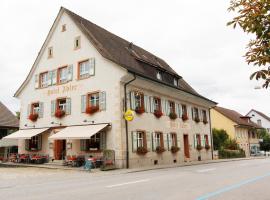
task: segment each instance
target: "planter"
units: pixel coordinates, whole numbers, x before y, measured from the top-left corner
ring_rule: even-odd
[[[56,110],[55,115],[55,117],[60,118],[64,117],[65,115],[65,111],[63,110]]]
[[[154,114],[156,118],[160,118],[163,114],[160,110],[156,110],[155,109]]]
[[[199,143],[196,148],[199,152],[200,151],[202,150],[202,147]]]
[[[207,144],[206,143],[205,148],[207,151],[211,148],[209,144]]]
[[[170,113],[169,115],[170,119],[175,120],[177,117],[176,113]]]
[[[144,147],[138,147],[136,153],[139,155],[144,155],[148,152],[146,148]]]
[[[90,115],[95,113],[99,110],[99,106],[89,106],[87,107],[85,112],[88,114],[90,114]]]
[[[172,154],[173,153],[177,153],[180,149],[180,148],[176,146],[172,146],[171,149]]]
[[[30,118],[28,119],[34,122],[37,121],[38,117],[38,114],[34,113],[32,114],[30,114],[28,118]]]
[[[145,112],[145,109],[142,107],[137,107],[136,106],[135,111],[137,114],[141,114]]]
[[[203,121],[204,124],[207,124],[208,122],[205,118]]]
[[[200,121],[199,117],[195,117],[194,121],[197,123],[201,122]]]
[[[188,120],[188,116],[185,114],[182,115],[182,120],[184,121]]]
[[[164,147],[159,146],[157,147],[156,148],[156,153],[160,154],[164,152],[165,151]]]

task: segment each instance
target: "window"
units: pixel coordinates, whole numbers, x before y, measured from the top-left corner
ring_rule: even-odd
[[[173,82],[174,80],[174,86],[178,86],[178,79],[176,78],[174,78]]]
[[[193,114],[192,118],[193,116],[193,120],[195,120],[199,119],[199,112],[198,108],[195,108],[194,106],[193,110]]]
[[[196,145],[201,145],[201,139],[200,134],[196,134]]]
[[[169,101],[169,112],[171,113],[175,113],[175,103],[173,101]]]
[[[74,48],[75,50],[80,48],[81,46],[81,40],[80,36],[79,36],[75,38],[74,43]]]
[[[261,126],[261,120],[259,120],[261,119],[257,120],[257,124]]]
[[[144,94],[142,93],[135,93],[135,109],[142,108],[144,108]]]
[[[162,80],[162,76],[160,71],[158,71],[157,74],[157,78],[158,80]]]
[[[182,105],[182,114],[183,116],[187,116],[187,106],[183,104]]]
[[[39,103],[33,103],[31,107],[31,114],[39,114],[40,110],[40,108]]]
[[[58,99],[57,104],[57,110],[66,111],[67,105],[66,99]]]
[[[99,93],[92,93],[88,95],[88,106],[92,106],[91,107],[95,106],[99,106]]]
[[[140,147],[144,147],[145,145],[145,133],[140,131],[138,131],[137,134],[137,148]]]
[[[61,31],[64,32],[66,31],[66,24],[63,24],[62,27]]]
[[[67,66],[63,67],[62,67],[58,69],[58,83],[63,83],[67,82],[68,78],[68,71]]]
[[[48,50],[48,58],[52,58],[53,56],[53,47],[49,47]]]
[[[94,75],[95,73],[95,62],[94,58],[90,59],[87,60],[83,61],[82,61],[78,63],[78,79],[82,79],[87,78]]]
[[[90,137],[90,139],[85,139],[80,141],[81,143],[81,150],[84,151],[98,151],[102,149],[101,145],[102,141],[102,137],[101,136],[103,133],[100,132]]]
[[[177,134],[175,133],[171,133],[172,145],[173,146],[177,147],[178,146],[177,143]]]
[[[41,150],[42,146],[42,136],[40,135],[36,135],[38,136],[34,136],[29,140],[25,140],[25,149],[29,151],[36,151]]]
[[[1,139],[6,136],[8,135],[8,130],[6,129],[0,129],[0,139]]]
[[[43,88],[47,87],[48,85],[48,72],[43,72],[45,73],[41,73],[40,76],[40,87]]]
[[[206,110],[202,110],[203,119],[203,123],[204,121],[206,124],[207,120],[207,115]]]
[[[163,147],[163,137],[161,136],[163,136],[161,132],[155,132],[154,143],[155,141],[155,147]]]
[[[154,112],[157,111],[161,111],[161,102],[160,98],[154,97]]]
[[[208,135],[204,135],[204,137],[205,145],[209,145],[209,140]]]

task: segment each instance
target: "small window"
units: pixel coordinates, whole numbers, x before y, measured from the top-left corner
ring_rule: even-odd
[[[154,112],[159,111],[161,111],[161,102],[160,98],[154,97]]]
[[[169,101],[169,109],[170,113],[175,113],[175,103],[173,101]]]
[[[206,110],[202,110],[203,120],[204,123],[207,123],[207,115]]]
[[[158,71],[157,74],[157,78],[158,80],[162,80],[162,76],[160,71]]]
[[[64,32],[66,31],[66,24],[63,24],[62,27],[61,31]]]
[[[194,107],[193,110],[193,120],[199,120],[199,112],[198,108]]]
[[[98,107],[99,105],[99,93],[92,93],[88,95],[88,106],[91,107]]]
[[[145,147],[146,145],[146,140],[145,142],[146,137],[145,136],[145,132],[139,131],[137,133],[137,148],[141,147]]]
[[[52,58],[53,56],[53,47],[49,47],[48,50],[48,58]]]
[[[31,106],[31,114],[39,114],[40,108],[39,103],[33,103]]]
[[[47,87],[48,85],[48,72],[43,72],[45,73],[41,73],[40,76],[40,87],[43,88]]]
[[[42,146],[41,148],[42,143],[41,140],[42,140],[42,136],[40,135],[36,135],[38,136],[34,136],[29,140],[25,140],[26,144],[26,150],[31,151],[36,151],[41,150]]]
[[[209,146],[209,140],[208,135],[204,135],[205,145],[208,146]]]
[[[80,48],[81,46],[81,37],[79,36],[75,38],[74,43],[74,48],[75,50]]]
[[[94,135],[89,139],[83,140],[81,140],[81,150],[86,151],[96,151],[101,150],[101,136],[100,138],[101,133],[98,133]]]
[[[196,134],[196,143],[197,145],[201,145],[201,139],[200,134]]]
[[[95,60],[93,57],[92,59],[79,62],[78,65],[78,79],[82,79],[87,78],[94,75],[95,73]]]
[[[67,102],[66,99],[58,99],[57,102],[57,107],[56,108],[57,110],[66,111],[67,106]]]
[[[171,133],[172,144],[170,145],[177,147],[178,146],[177,143],[177,134],[175,133]]]
[[[144,94],[142,93],[137,93],[139,92],[135,93],[135,109],[145,108],[144,107]]]
[[[178,79],[176,78],[174,78],[174,86],[178,86]]]
[[[62,67],[58,69],[58,83],[63,83],[67,82],[68,78],[68,73],[67,66],[63,67]]]
[[[259,120],[261,119],[257,120],[257,124],[261,126],[261,120]]]

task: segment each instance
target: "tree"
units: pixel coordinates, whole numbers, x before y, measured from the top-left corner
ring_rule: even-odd
[[[225,130],[222,129],[218,130],[220,129],[215,129],[215,127],[212,131],[213,135],[213,142],[214,150],[218,150],[222,148],[227,140],[229,139],[229,136]]]
[[[229,11],[236,12],[238,16],[234,17],[233,20],[227,23],[228,26],[232,25],[234,29],[237,25],[238,26],[243,29],[244,32],[253,34],[257,38],[250,40],[247,46],[248,50],[245,55],[246,60],[248,64],[252,64],[259,67],[259,70],[254,72],[250,77],[251,81],[254,77],[257,80],[264,80],[263,87],[268,88],[270,81],[270,11],[270,0],[231,0],[230,4]]]
[[[264,141],[260,142],[260,149],[266,151],[270,151],[270,136],[268,132],[267,133],[266,129],[263,129],[259,131],[258,130],[259,138],[263,140]]]
[[[16,113],[16,116],[19,120],[20,118],[20,112],[18,110]]]

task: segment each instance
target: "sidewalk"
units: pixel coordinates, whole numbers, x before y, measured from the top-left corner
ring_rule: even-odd
[[[230,162],[246,160],[262,159],[269,158],[264,156],[259,156],[261,157],[238,158],[234,159],[222,159],[216,160],[200,161],[196,161],[178,164],[166,165],[159,165],[146,167],[127,169],[119,169],[107,171],[101,171],[98,169],[93,169],[92,168],[91,173],[98,175],[96,174],[104,175],[108,174],[113,175],[131,173],[146,171],[153,170],[161,169],[174,168],[187,166],[198,165],[205,165],[215,163]],[[51,169],[64,170],[68,170],[82,172],[88,172],[83,169],[83,167],[78,168],[63,166],[43,165],[24,164],[18,163],[0,163],[0,167],[31,167],[36,168]]]

